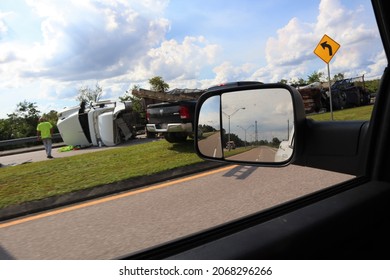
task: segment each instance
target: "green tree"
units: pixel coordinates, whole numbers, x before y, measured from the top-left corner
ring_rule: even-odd
[[[290,81],[290,84],[293,86],[300,86],[307,85],[307,81],[302,78],[297,79],[299,80],[293,79]]]
[[[119,98],[119,99],[121,102],[130,101],[132,102],[132,107],[134,111],[142,114],[142,117],[145,113],[145,111],[143,99],[132,95],[131,92],[134,90],[139,90],[140,88],[140,86],[138,85],[134,85],[131,91],[126,91],[126,93],[124,96],[120,97]]]
[[[208,132],[215,132],[216,130],[215,128],[209,125],[199,125],[199,128],[203,133]]]
[[[308,77],[307,83],[310,84],[316,82],[322,82],[323,80],[324,74],[323,72],[319,72],[315,71],[310,75]]]
[[[9,118],[7,119],[0,119],[0,140],[7,140],[12,139],[12,122]]]
[[[169,85],[159,76],[157,76],[150,79],[149,78],[149,83],[151,87],[149,88],[153,91],[161,92],[165,92],[169,89]]]
[[[263,146],[266,145],[267,146],[271,143],[267,142],[269,141],[265,139],[261,140],[256,142],[258,143],[254,142],[256,146],[257,145]]]
[[[132,94],[132,93],[134,90],[137,91],[141,88],[140,87],[139,85],[134,85],[131,90],[132,91],[127,90],[125,95],[118,98],[122,102],[129,101],[133,101],[134,97]]]
[[[378,91],[380,82],[380,79],[374,79],[376,80],[371,80],[365,81],[365,88],[371,93],[376,93]]]
[[[11,135],[10,139],[20,138],[34,136],[36,135],[36,128],[40,117],[39,113],[41,112],[37,108],[36,103],[28,102],[25,100],[17,104],[17,108],[12,114],[8,114],[9,119],[11,123],[10,124]]]
[[[279,83],[286,84],[287,84],[288,81],[285,79],[281,79],[279,82]]]
[[[336,81],[343,80],[345,77],[343,73],[339,73],[335,75],[334,76],[333,80]]]
[[[137,120],[137,124],[141,125],[146,124],[146,113],[145,104],[143,98],[140,98],[132,95],[133,90],[139,90],[141,86],[137,85],[134,85],[131,91],[126,91],[125,95],[121,97],[118,99],[122,102],[130,101],[131,103],[131,107],[133,111],[133,118]]]
[[[103,90],[103,88],[98,84],[100,83],[96,83],[95,88],[96,89],[92,89],[88,86],[81,86],[78,90],[78,95],[76,98],[77,101],[82,102],[90,103],[91,102],[98,102],[102,96]]]
[[[302,78],[300,78],[299,77],[298,82],[300,85],[304,85],[307,84],[307,81]]]

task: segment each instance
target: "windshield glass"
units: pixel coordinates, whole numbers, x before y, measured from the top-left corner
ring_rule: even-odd
[[[369,0],[241,1],[219,0],[184,1],[180,0],[138,1],[2,1],[0,8],[0,94],[1,98],[0,123],[0,259],[111,259],[194,234],[261,211],[354,178],[350,175],[292,165],[281,168],[268,168],[252,166],[220,165],[200,159],[194,151],[194,113],[196,101],[208,88],[237,81],[251,81],[288,84],[296,88],[302,96],[307,117],[317,120],[370,120],[380,79],[387,63],[371,4]],[[256,144],[271,152],[264,162],[284,162],[292,157],[294,144],[294,117],[290,94],[283,90],[278,98],[270,89],[256,101],[249,91],[247,96],[228,94],[210,100],[206,109],[211,112],[202,121],[203,151],[213,157],[236,156],[237,151],[246,151]],[[328,64],[314,52],[316,48],[329,60]],[[279,98],[285,106],[278,106]]]

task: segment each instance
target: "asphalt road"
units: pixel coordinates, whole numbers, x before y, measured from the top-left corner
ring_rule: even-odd
[[[222,158],[222,148],[221,144],[220,135],[219,133],[215,133],[199,141],[199,149],[202,154],[207,156],[209,157],[218,158]]]
[[[248,151],[229,157],[229,160],[245,161],[254,162],[275,162],[275,158],[276,150],[277,149],[266,146],[261,146],[250,149],[249,151]]]
[[[290,165],[284,168],[259,168],[244,166],[231,166],[167,182],[128,192],[46,212],[6,222],[0,223],[0,259],[111,259],[190,234],[254,213],[278,204],[352,178],[352,176]]]
[[[277,149],[266,146],[260,146],[251,149],[248,151],[229,157],[230,160],[242,161],[257,162],[274,162],[276,151]],[[199,141],[199,149],[202,154],[209,157],[218,158],[222,157],[223,150],[221,144],[219,133],[216,133],[212,135]]]

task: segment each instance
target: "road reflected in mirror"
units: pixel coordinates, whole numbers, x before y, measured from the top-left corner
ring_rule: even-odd
[[[292,99],[290,92],[286,89],[282,88],[268,88],[224,93],[221,97],[222,125],[221,133],[222,137],[223,157],[230,161],[240,161],[261,163],[280,162],[289,160],[292,155],[293,149],[293,125],[294,121]]]
[[[288,161],[291,157],[293,153],[294,141],[294,121],[292,99],[290,92],[284,88],[266,88],[223,93],[221,96],[214,96],[206,100],[202,105],[199,116],[198,127],[198,148],[201,154],[209,158],[224,159],[231,161],[238,161],[258,163],[283,162]]]

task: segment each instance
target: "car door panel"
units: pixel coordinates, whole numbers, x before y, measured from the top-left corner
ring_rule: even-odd
[[[366,145],[369,122],[365,121],[326,122],[314,121],[308,118],[305,128],[305,134],[302,154],[295,163],[296,164],[311,167],[355,175],[362,175],[364,172],[364,165],[363,165],[366,152]]]

